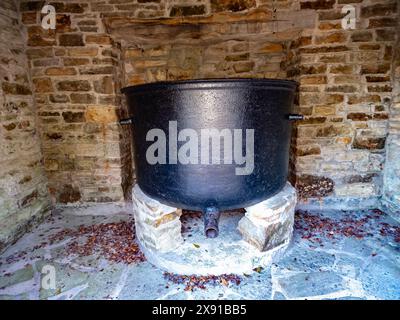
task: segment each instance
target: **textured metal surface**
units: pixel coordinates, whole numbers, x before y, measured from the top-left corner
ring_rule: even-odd
[[[220,79],[216,80],[199,80],[155,83],[129,87],[122,89],[127,98],[132,125],[137,182],[142,190],[149,196],[169,205],[181,208],[205,211],[213,207],[221,210],[239,208],[251,205],[269,197],[280,191],[287,181],[290,132],[291,126],[288,116],[292,111],[296,83],[292,81],[267,79]],[[203,128],[230,129],[254,129],[254,171],[249,175],[235,175],[236,164],[203,165],[199,164],[149,164],[146,159],[146,150],[154,142],[146,141],[146,133],[153,128],[159,128],[168,134],[169,121],[177,121],[178,131],[187,128],[192,128],[199,132]],[[184,143],[179,141],[178,148]]]
[[[221,212],[217,209],[219,208],[211,207],[207,207],[204,211],[203,215],[204,225],[204,232],[206,236],[210,238],[214,238],[218,236],[219,232],[219,226],[218,226],[220,218]]]

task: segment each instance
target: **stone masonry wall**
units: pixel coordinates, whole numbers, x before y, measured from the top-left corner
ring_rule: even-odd
[[[133,11],[128,14],[119,11],[123,6],[116,5],[108,12],[103,14],[107,29],[115,39],[122,42],[125,67],[124,85],[133,85],[157,81],[168,81],[201,78],[232,78],[236,77],[247,78],[286,78],[286,71],[282,66],[286,65],[287,52],[290,39],[297,36],[301,29],[313,24],[314,15],[305,15],[306,19],[302,21],[298,15],[293,16],[293,12],[301,13],[296,8],[296,2],[291,0],[274,1],[237,0],[217,1],[149,1],[160,10],[144,15],[142,10]],[[274,19],[288,19],[278,23]],[[273,12],[279,9],[279,15]]]
[[[286,78],[286,72],[281,67],[286,58],[286,43],[272,36],[254,40],[249,33],[237,34],[237,25],[233,24],[222,27],[217,25],[203,26],[196,31],[201,35],[195,40],[191,39],[191,34],[183,34],[177,42],[165,39],[163,33],[154,32],[153,43],[147,43],[126,47],[124,51],[125,63],[125,85],[132,85],[157,81],[169,81],[186,79],[251,77],[256,78]],[[213,38],[205,37],[211,33]],[[181,29],[191,28],[186,26]]]
[[[312,30],[305,30],[294,49],[298,65],[293,71],[300,81],[299,104],[301,112],[307,116],[305,120],[298,123],[297,130],[295,170],[296,174],[296,183],[302,198],[325,198],[325,205],[331,200],[344,200],[347,206],[375,206],[374,202],[382,193],[383,176],[382,171],[385,159],[385,143],[388,132],[388,119],[389,109],[392,103],[392,91],[394,83],[391,82],[393,51],[396,40],[397,13],[399,9],[398,1],[338,0],[336,1],[305,1],[300,3],[301,9],[307,10],[313,8],[319,13],[316,27]],[[341,26],[341,8],[346,4],[350,4],[356,8],[357,21],[355,30],[344,30]]]
[[[392,102],[389,113],[389,134],[386,145],[386,158],[384,180],[384,189],[383,196],[384,204],[390,212],[392,212],[395,217],[400,218],[400,37],[398,36],[396,45],[394,47],[394,51],[392,59],[392,69],[391,75],[393,87],[392,96]],[[400,22],[397,27],[397,34],[400,35]],[[400,11],[399,9],[398,21],[400,21]]]
[[[20,2],[21,15],[28,32],[27,51],[34,86],[46,171],[49,181],[49,190],[54,200],[60,204],[121,201],[128,198],[133,178],[129,128],[123,128],[115,122],[128,114],[118,90],[122,86],[149,81],[216,76],[243,76],[284,77],[280,65],[285,56],[285,44],[275,40],[271,41],[257,42],[257,28],[252,28],[253,39],[246,39],[247,33],[243,31],[246,25],[238,24],[228,31],[224,26],[224,12],[232,10],[240,14],[259,5],[254,1],[224,2],[209,1],[113,0],[98,1],[94,0],[46,2],[53,5],[57,13],[57,30],[44,30],[41,26],[41,10],[45,1],[24,1]],[[215,27],[210,24],[204,27],[204,33],[221,32],[234,40],[222,44],[224,38],[217,38],[205,49],[206,38],[194,43],[198,29],[192,26],[184,30],[181,41],[173,49],[171,45],[177,37],[173,34],[168,38],[158,36],[145,48],[134,49],[119,38],[110,36],[104,22],[109,17],[132,17],[144,22],[151,18],[171,17],[179,21],[185,16],[199,15],[208,16],[212,13],[222,19]],[[145,26],[132,33],[149,37]],[[271,17],[270,2],[263,6],[270,9],[265,17]],[[282,6],[287,7],[292,2],[283,0]],[[233,39],[238,32],[242,33],[241,39]],[[124,55],[126,63],[121,63],[120,53]],[[169,59],[167,71],[165,62],[155,61]],[[226,57],[221,60],[220,53],[226,51]],[[271,24],[267,22],[264,28],[271,29]],[[160,39],[165,43],[160,45]]]
[[[45,1],[21,2],[22,20],[28,31],[28,57],[33,80],[45,160],[45,167],[49,180],[49,190],[56,202],[63,204],[74,203],[123,201],[128,192],[132,175],[129,130],[122,128],[117,122],[123,112],[120,106],[119,83],[120,70],[119,66],[120,48],[105,32],[100,16],[104,9],[101,2],[89,1],[69,1],[49,3],[54,5],[57,13],[57,30],[45,30],[40,26],[41,16],[40,11]]]
[[[300,82],[298,103],[299,111],[306,116],[304,121],[298,122],[295,129],[291,158],[291,179],[296,185],[305,205],[320,204],[323,198],[326,205],[337,206],[340,201],[344,207],[376,206],[383,189],[383,171],[385,159],[385,143],[388,132],[389,107],[392,103],[392,68],[393,50],[396,39],[397,14],[399,7],[396,1],[386,0],[315,0],[311,1],[262,2],[246,2],[248,10],[241,11],[237,8],[236,15],[224,15],[223,24],[218,23],[218,9],[205,3],[203,10],[192,8],[167,12],[163,20],[149,19],[145,22],[137,18],[121,18],[119,14],[107,13],[111,34],[124,41],[125,75],[125,85],[157,81],[202,78],[235,77],[250,77],[291,78]],[[342,7],[349,4],[355,7],[357,21],[355,30],[344,30],[341,25]],[[310,20],[311,25],[303,25],[301,30],[288,28],[282,21],[286,19],[295,22],[294,18]],[[206,18],[193,18],[202,12]],[[261,19],[256,19],[259,12],[265,12]],[[271,19],[269,24],[263,23],[264,19]],[[221,5],[227,12],[231,7]],[[242,12],[242,21],[237,17]]]
[[[47,193],[47,185],[43,165],[43,161],[37,129],[36,113],[28,69],[28,65],[25,53],[25,35],[20,21],[16,3],[12,0],[1,0],[0,5],[0,137],[0,251],[13,242],[35,223],[40,221],[49,210],[50,202]]]
[[[382,191],[389,109],[392,105],[392,65],[399,5],[397,0],[201,0],[197,1],[163,0],[76,0],[54,2],[58,16],[57,30],[48,32],[40,28],[40,10],[44,1],[21,1],[22,20],[28,29],[28,53],[38,109],[46,170],[49,178],[51,193],[58,202],[119,201],[128,196],[132,174],[129,130],[116,124],[117,118],[127,114],[118,91],[121,86],[164,80],[222,77],[254,77],[291,78],[300,81],[298,107],[307,119],[296,125],[291,156],[291,180],[295,182],[301,196],[309,202],[357,199],[358,204],[374,205]],[[343,30],[341,26],[341,9],[346,3],[356,7],[357,21],[356,30]]]

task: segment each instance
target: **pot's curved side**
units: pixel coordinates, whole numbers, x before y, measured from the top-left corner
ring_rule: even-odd
[[[205,212],[207,208],[217,208],[221,210],[246,207],[265,199],[277,193],[285,186],[288,170],[290,131],[291,127],[288,116],[292,111],[296,83],[288,80],[262,79],[224,79],[222,80],[200,80],[156,83],[124,88],[132,121],[133,139],[137,182],[144,193],[160,202],[184,209],[201,210]],[[215,129],[214,133],[221,136],[219,148],[214,154],[212,148],[214,140],[209,140],[208,164],[206,158],[207,133],[209,129]],[[220,163],[213,163],[212,159],[220,150]],[[197,138],[198,151],[187,146],[192,146]],[[159,153],[151,151],[156,149],[163,145],[165,149]],[[149,160],[149,154],[153,154],[153,158]],[[182,163],[182,159],[189,163]]]

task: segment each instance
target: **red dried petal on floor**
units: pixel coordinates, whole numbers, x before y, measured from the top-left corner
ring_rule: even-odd
[[[69,237],[73,238],[73,241],[67,244],[66,252],[69,254],[76,254],[79,256],[88,256],[96,254],[110,261],[120,263],[131,264],[145,261],[145,257],[139,248],[135,240],[135,236],[133,222],[122,221],[122,222],[109,223],[86,226],[82,225],[75,230],[71,229],[66,229],[59,232],[50,238],[51,244],[62,240]]]
[[[202,276],[192,275],[180,275],[167,272],[164,272],[164,278],[171,282],[175,284],[184,284],[184,291],[192,291],[195,289],[202,289],[202,290],[206,289],[208,285],[220,285],[229,286],[230,284],[235,285],[239,285],[242,280],[240,276],[233,274],[211,275]]]
[[[396,242],[400,242],[400,227],[391,225],[385,222],[378,221],[384,216],[384,213],[378,209],[375,209],[368,212],[373,214],[367,214],[361,218],[358,216],[351,213],[347,213],[346,217],[339,219],[328,218],[318,214],[312,214],[306,211],[300,211],[296,212],[295,221],[295,229],[299,234],[301,238],[314,243],[318,243],[323,247],[322,239],[337,240],[344,237],[352,237],[356,239],[362,239],[366,237],[371,237],[378,233],[382,236],[391,236]]]

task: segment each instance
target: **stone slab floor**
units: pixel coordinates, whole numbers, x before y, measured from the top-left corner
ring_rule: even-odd
[[[400,299],[400,224],[379,210],[355,212],[297,212],[293,240],[284,258],[267,268],[255,268],[252,274],[195,277],[185,277],[166,273],[146,262],[135,242],[131,217],[124,211],[114,215],[87,215],[71,214],[59,209],[36,229],[27,234],[0,256],[0,299],[218,299]],[[191,212],[184,220],[184,241],[191,241],[191,231],[202,219]],[[235,219],[222,218],[222,223],[234,223]],[[193,242],[201,258],[201,246]]]

